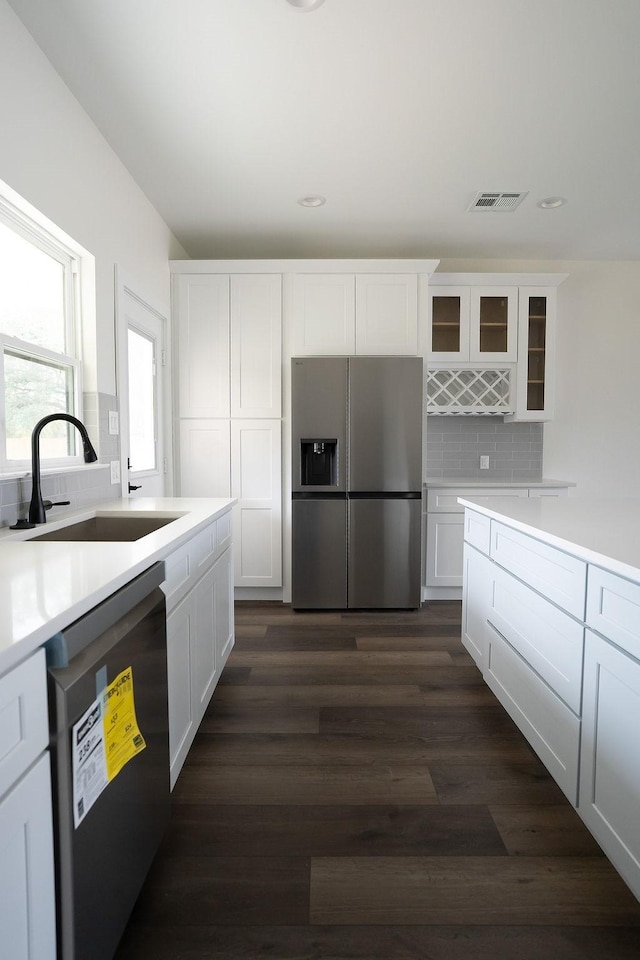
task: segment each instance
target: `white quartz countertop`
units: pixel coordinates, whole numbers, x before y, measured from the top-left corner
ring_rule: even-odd
[[[574,496],[563,498],[490,498],[486,499],[458,498],[461,504],[557,547],[585,561],[607,569],[633,581],[640,582],[640,498],[618,499],[601,499],[585,496]]]
[[[476,488],[488,487],[493,489],[506,488],[541,488],[574,487],[575,483],[571,481],[544,478],[538,481],[505,481],[469,479],[465,480],[424,480],[424,486],[429,489],[442,488]]]
[[[16,532],[4,527],[0,533],[0,676],[56,633],[66,627],[154,563],[165,558],[209,523],[229,510],[236,500],[228,499],[153,498],[126,498],[55,516],[33,530]],[[28,538],[80,521],[103,515],[146,516],[150,515],[176,518],[172,522],[134,542],[29,542]]]

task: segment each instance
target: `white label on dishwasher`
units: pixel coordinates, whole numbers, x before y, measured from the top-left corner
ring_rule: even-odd
[[[94,701],[72,729],[73,779],[73,799],[74,825],[76,829],[108,784],[105,750],[104,730],[102,708],[102,696]]]

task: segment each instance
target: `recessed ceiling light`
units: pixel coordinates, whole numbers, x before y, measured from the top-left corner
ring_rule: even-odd
[[[288,0],[289,4],[302,11],[312,11],[321,5],[325,0]]]
[[[538,202],[538,207],[545,209],[556,209],[567,204],[567,199],[557,196],[548,197]]]
[[[299,205],[306,207],[320,207],[326,203],[326,197],[319,195],[310,195],[301,198],[297,201]]]

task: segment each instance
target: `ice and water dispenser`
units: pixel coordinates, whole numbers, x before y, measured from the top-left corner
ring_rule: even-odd
[[[301,486],[336,486],[338,482],[338,466],[337,455],[338,443],[337,439],[302,439],[300,443],[301,465]]]

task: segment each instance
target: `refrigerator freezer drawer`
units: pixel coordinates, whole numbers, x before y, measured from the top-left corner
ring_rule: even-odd
[[[292,553],[292,605],[294,609],[344,609],[347,605],[347,560],[346,523],[347,505],[345,499],[310,499],[306,500],[294,500],[292,504],[292,528],[293,532]]]
[[[349,503],[349,561],[348,566],[349,608],[419,608],[421,600],[421,499],[351,499]]]

